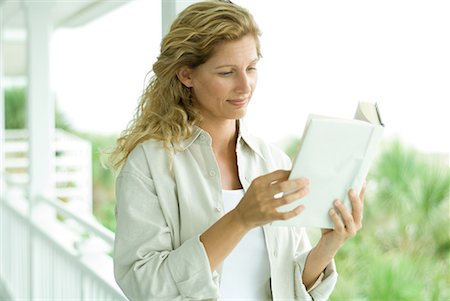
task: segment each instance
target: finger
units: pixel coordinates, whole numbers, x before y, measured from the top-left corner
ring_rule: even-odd
[[[301,205],[288,212],[278,212],[276,215],[275,220],[287,220],[292,218],[300,214],[304,209],[305,208],[304,205]]]
[[[275,171],[259,177],[254,181],[256,181],[265,186],[269,185],[274,182],[278,182],[280,181],[287,180],[289,176],[290,172],[291,171],[285,170],[277,170]]]
[[[353,219],[355,224],[359,227],[361,226],[363,211],[363,205],[361,201],[357,196],[356,191],[355,193],[354,189],[350,189],[348,193],[348,195],[352,205],[352,213]]]
[[[355,224],[354,219],[352,215],[349,211],[340,200],[336,200],[335,203],[334,203],[340,214],[346,229],[349,233],[355,233]]]
[[[309,189],[308,187],[304,187],[292,193],[288,194],[286,194],[282,197],[273,199],[272,202],[273,207],[276,208],[280,207],[280,206],[288,204],[293,202],[303,197],[309,193]]]
[[[299,178],[301,179],[289,180],[275,183],[271,185],[271,194],[274,195],[279,194],[277,193],[284,192],[291,193],[308,186],[309,184],[309,180],[305,178]]]
[[[345,226],[341,218],[337,212],[334,208],[331,208],[329,211],[329,215],[335,226],[334,232],[335,231],[338,233],[345,233],[346,229],[345,230]]]
[[[364,181],[362,187],[359,197],[360,199],[362,204],[364,204],[365,195],[366,191],[366,181]]]

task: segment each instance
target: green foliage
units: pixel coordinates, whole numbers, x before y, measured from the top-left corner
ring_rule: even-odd
[[[26,96],[24,87],[13,87],[5,90],[5,129],[20,129],[25,128],[26,124]]]
[[[19,86],[21,87],[13,87],[5,89],[5,129],[21,129],[26,128],[27,122],[27,114],[26,110],[27,106],[26,99],[26,87]],[[58,106],[56,106],[55,111],[55,127],[68,131],[72,130],[70,124],[64,114],[59,110]]]
[[[115,232],[116,227],[115,210],[115,202],[114,195],[112,198],[108,199],[108,201],[102,203],[100,206],[99,210],[95,214],[97,218],[105,227],[114,232]]]
[[[66,117],[61,111],[57,102],[55,102],[55,127],[69,132],[73,132],[73,129]]]
[[[293,160],[295,157],[295,156],[299,149],[301,139],[294,138],[292,140],[291,138],[288,142],[284,143],[285,145],[284,150],[287,155]]]
[[[104,226],[113,231],[115,231],[116,224],[114,212],[115,204],[114,182],[115,178],[111,170],[107,169],[102,162],[104,159],[104,152],[114,144],[117,136],[112,135],[104,135],[88,133],[77,133],[78,136],[91,142],[92,148],[92,154],[93,184],[93,212],[96,217]]]
[[[373,178],[378,185],[379,198],[383,205],[388,207],[393,210],[400,209],[414,209],[415,213],[418,206],[426,214],[438,205],[449,196],[449,175],[448,168],[443,168],[444,158],[437,156],[432,156],[423,154],[411,148],[404,146],[398,141],[394,141],[384,147],[383,155],[378,162],[373,174]]]
[[[449,279],[450,226],[449,219],[449,172],[448,157],[438,155],[424,154],[397,141],[391,141],[383,146],[368,178],[368,186],[366,196],[364,226],[362,230],[340,250],[336,258],[340,276],[337,286],[332,296],[331,301],[352,300],[449,300],[450,296],[448,283]]]
[[[379,301],[390,300],[406,301],[417,300],[424,300],[424,292],[426,288],[420,278],[416,276],[417,271],[414,262],[406,256],[404,257],[399,254],[391,256],[389,255],[378,257],[374,261],[374,266],[377,267],[370,276],[370,285],[367,290],[367,295],[369,300]]]

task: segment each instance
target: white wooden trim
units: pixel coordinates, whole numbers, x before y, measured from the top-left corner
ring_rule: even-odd
[[[44,195],[53,196],[54,157],[55,113],[54,99],[51,95],[50,88],[50,70],[49,66],[50,62],[50,43],[52,27],[51,20],[51,12],[52,6],[51,2],[43,2],[25,1],[27,26],[28,68],[28,84],[27,103],[29,138],[29,154],[30,164],[29,169],[30,179],[28,195],[32,203],[36,195]]]

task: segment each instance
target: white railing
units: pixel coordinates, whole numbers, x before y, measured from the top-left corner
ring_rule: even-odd
[[[3,181],[6,189],[2,199],[0,196],[0,278],[13,300],[120,300],[127,300],[113,279],[113,265],[111,255],[114,237],[113,233],[98,223],[91,214],[78,210],[58,198],[50,199],[40,196],[31,202],[25,196],[26,181],[14,181],[26,172],[27,165],[23,164],[24,158],[19,154],[11,155],[11,144],[9,144],[5,163],[8,173],[1,176],[0,181]],[[81,173],[77,168],[68,168],[65,172],[61,171],[62,179],[68,179],[75,187],[77,177],[71,177],[69,173],[76,170]],[[26,146],[17,138],[15,142],[16,148],[26,153]],[[76,139],[72,137],[60,137],[66,134],[59,131],[56,144],[65,139]],[[63,145],[70,149],[70,155],[76,157],[77,152],[70,148],[68,143],[64,141]],[[64,155],[61,147],[57,147],[56,155],[63,159]],[[76,161],[80,164],[82,159],[91,158],[90,155],[85,157],[80,156]],[[81,202],[82,193],[74,192]],[[68,166],[67,160],[59,160],[67,165],[60,166]],[[9,136],[8,143],[14,140]],[[90,168],[90,163],[84,165]]]
[[[55,133],[55,192],[57,197],[72,207],[78,212],[88,213],[92,213],[92,176],[91,153],[91,146],[89,142],[64,131],[57,129]],[[8,184],[25,188],[28,182],[28,158],[27,153],[28,151],[27,130],[5,130],[5,158],[6,180]]]
[[[113,268],[112,259],[109,255],[112,249],[113,233],[103,227],[91,218],[80,216],[74,213],[58,200],[37,199],[30,216],[27,200],[21,192],[8,189],[5,199],[0,201],[0,278],[15,300],[126,300],[113,279]]]

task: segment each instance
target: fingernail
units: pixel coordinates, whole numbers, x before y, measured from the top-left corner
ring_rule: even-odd
[[[350,196],[355,197],[356,195],[356,194],[353,188],[352,187],[349,191]]]
[[[337,206],[342,204],[343,203],[339,200],[336,200],[334,204]]]

